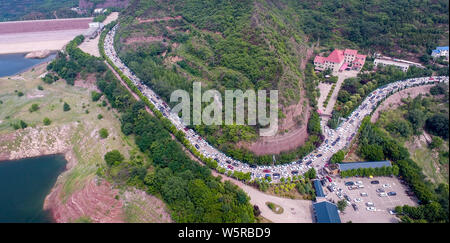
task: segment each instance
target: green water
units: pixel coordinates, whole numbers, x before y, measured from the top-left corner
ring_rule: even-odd
[[[0,223],[5,222],[29,222],[38,223],[53,222],[49,212],[43,210],[43,206],[45,198],[50,192],[55,183],[57,178],[65,169],[66,161],[63,155],[51,155],[13,161],[6,161],[0,162]]]

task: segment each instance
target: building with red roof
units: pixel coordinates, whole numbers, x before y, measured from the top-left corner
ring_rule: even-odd
[[[342,71],[348,69],[357,70],[359,71],[363,66],[365,62],[366,55],[358,54],[358,50],[348,49],[342,50],[336,49],[327,57],[316,56],[314,60],[315,69],[321,71],[326,69],[330,69],[333,71]]]

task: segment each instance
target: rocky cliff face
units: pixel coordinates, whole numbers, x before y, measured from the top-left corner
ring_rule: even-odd
[[[127,0],[107,0],[101,1],[83,0],[79,0],[79,8],[82,9],[102,8],[115,7],[125,8],[128,4],[131,1]]]

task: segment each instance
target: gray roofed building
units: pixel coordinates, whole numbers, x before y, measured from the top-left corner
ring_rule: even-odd
[[[387,167],[393,166],[392,165],[390,161],[370,161],[368,162],[357,162],[339,163],[338,166],[340,171],[344,171],[353,169],[364,168],[379,168],[384,166]]]
[[[316,180],[318,179],[314,180],[313,181],[313,182],[316,194],[316,197],[325,197],[325,194],[322,187],[320,180]]]
[[[336,205],[332,203],[327,201],[322,201],[324,202],[318,202],[313,204],[313,206],[315,218],[316,223],[341,223],[337,207]]]

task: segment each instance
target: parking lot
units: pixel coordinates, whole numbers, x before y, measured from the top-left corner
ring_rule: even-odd
[[[351,201],[343,212],[340,213],[341,221],[346,222],[351,221],[355,223],[389,223],[398,222],[399,220],[396,216],[391,214],[389,211],[400,205],[404,205],[417,206],[417,199],[406,194],[408,187],[400,183],[399,179],[395,177],[375,177],[371,179],[367,178],[354,177],[343,179],[336,177],[332,181],[335,185],[336,190],[332,192],[326,187],[331,184],[331,183],[327,183],[324,188],[327,194],[327,200],[331,200],[336,203],[340,200],[345,199],[345,194],[349,197]],[[344,184],[349,181],[356,183],[352,187],[357,188],[359,183],[361,188],[351,190]],[[386,195],[380,196],[380,192],[376,191],[381,188]],[[396,196],[391,196],[387,195],[390,192],[395,192]],[[371,184],[371,181],[379,181],[379,184]],[[351,204],[355,204],[358,208],[356,211]],[[338,198],[339,191],[342,198]],[[360,193],[366,193],[367,195],[363,195]]]

